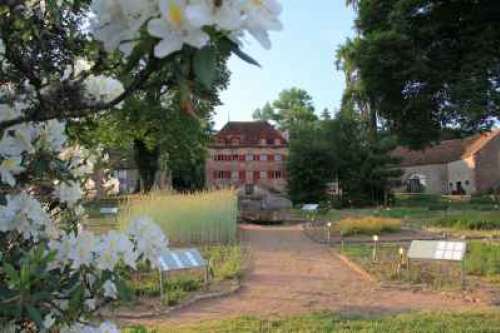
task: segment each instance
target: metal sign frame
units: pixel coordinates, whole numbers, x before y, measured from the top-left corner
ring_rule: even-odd
[[[205,274],[204,276],[205,284],[208,284],[209,280],[209,262],[202,257],[198,249],[194,248],[190,248],[188,249],[182,249],[168,250],[158,257],[158,265],[160,292],[161,300],[164,296],[163,284],[164,274],[173,271],[178,271],[194,269],[205,269]]]
[[[467,250],[467,244],[465,241],[455,240],[413,240],[411,243],[407,253],[407,262],[408,276],[410,276],[410,261],[421,261],[428,260],[442,262],[455,262],[460,264],[461,268],[462,287],[465,288],[466,281],[465,270],[465,257]]]

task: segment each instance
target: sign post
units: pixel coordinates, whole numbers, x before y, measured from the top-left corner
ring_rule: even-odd
[[[465,266],[466,242],[460,241],[433,241],[413,240],[407,253],[408,263],[408,274],[410,274],[410,259],[415,260],[428,260],[449,261],[460,262],[461,266],[462,286],[465,289]]]

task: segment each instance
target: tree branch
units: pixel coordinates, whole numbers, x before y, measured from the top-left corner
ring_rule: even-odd
[[[151,55],[148,63],[142,71],[138,73],[131,84],[125,88],[124,92],[111,101],[102,103],[93,104],[81,103],[69,109],[67,109],[65,105],[63,110],[60,105],[54,105],[54,109],[48,112],[41,114],[30,114],[21,116],[17,118],[0,122],[0,131],[19,124],[29,122],[41,122],[53,119],[63,119],[83,117],[94,114],[104,110],[110,109],[119,104],[132,94],[144,84],[157,67],[159,61]]]

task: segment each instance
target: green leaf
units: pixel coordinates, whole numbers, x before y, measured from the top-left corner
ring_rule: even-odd
[[[207,46],[196,52],[193,59],[193,66],[196,77],[198,81],[204,85],[207,89],[211,88],[214,82],[216,77],[217,61],[217,53],[215,47]]]
[[[233,53],[239,57],[239,58],[248,63],[254,65],[258,67],[261,67],[259,63],[254,59],[250,56],[241,50],[239,46],[236,44],[234,44],[234,46],[232,49]]]
[[[42,316],[38,310],[34,307],[30,305],[28,305],[27,304],[26,309],[30,318],[36,323],[39,328],[42,328],[43,326],[43,321]]]

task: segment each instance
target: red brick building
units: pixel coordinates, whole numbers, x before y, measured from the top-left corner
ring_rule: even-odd
[[[257,185],[264,188],[276,190],[281,192],[286,189],[286,161],[288,153],[287,141],[283,135],[271,125],[263,120],[253,122],[229,122],[215,135],[213,143],[209,147],[206,165],[206,180],[208,188],[233,186],[238,187],[246,185]]]

